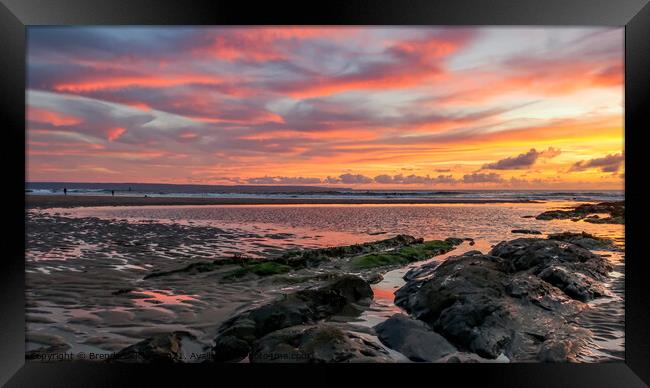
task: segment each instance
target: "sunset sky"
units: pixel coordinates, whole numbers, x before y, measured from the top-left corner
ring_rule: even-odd
[[[623,95],[623,28],[597,28],[263,27],[247,28],[187,27],[32,27],[28,28],[27,133],[27,173],[29,181],[185,183],[218,184],[299,184],[369,188],[416,188],[622,189],[624,176]]]

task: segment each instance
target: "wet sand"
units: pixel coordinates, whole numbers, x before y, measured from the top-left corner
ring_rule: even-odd
[[[476,204],[499,203],[538,203],[537,201],[525,200],[463,199],[394,199],[382,198],[372,199],[362,198],[358,199],[344,198],[217,198],[159,197],[109,196],[39,195],[26,195],[26,208],[64,208],[110,206],[144,206],[201,205],[237,205],[310,204]]]
[[[373,227],[367,230],[337,221],[336,244],[328,240],[327,233],[308,231],[289,233],[263,227],[248,230],[233,228],[219,219],[212,225],[188,224],[149,219],[128,219],[115,215],[107,217],[75,214],[70,208],[71,214],[32,210],[27,213],[27,350],[47,348],[75,352],[82,351],[100,353],[115,352],[156,333],[185,330],[196,336],[199,348],[204,351],[210,344],[219,325],[233,315],[310,283],[302,281],[298,284],[283,276],[228,282],[223,281],[222,273],[233,269],[226,266],[220,271],[189,275],[180,273],[164,277],[144,279],[149,272],[175,269],[193,263],[213,260],[238,254],[261,258],[274,256],[287,249],[320,247],[381,239],[377,231],[386,231],[370,221],[380,210],[360,210],[353,206],[356,218],[340,209],[338,213]],[[501,213],[481,213],[490,209],[459,208],[450,217],[463,223],[462,231],[469,236],[480,237],[472,247],[466,243],[438,260],[471,249],[488,251],[491,245],[509,235],[504,231],[514,227],[541,229],[544,234],[569,229],[595,231],[602,235],[610,227],[616,230],[622,227],[566,221],[540,221],[522,216],[535,213],[540,205],[530,204],[519,210],[510,209]],[[608,253],[618,275],[608,285],[613,295],[593,303],[594,308],[580,318],[581,325],[594,331],[594,338],[582,360],[587,362],[623,359],[623,322],[624,255]],[[374,286],[375,303],[355,324],[371,326],[402,310],[393,303],[393,293],[403,282],[402,275],[409,268],[401,268],[385,274],[384,281]],[[440,219],[441,215],[425,213],[424,221],[418,221],[414,214],[406,218],[401,212],[425,210],[421,209],[387,207],[383,223],[393,232],[402,228],[428,236],[424,229],[409,224],[393,225],[391,219],[410,220],[432,224],[436,235],[447,236],[453,234],[445,220],[437,224],[425,220]],[[292,224],[298,219],[326,220],[329,209],[321,209],[312,217],[306,217],[308,209],[300,209],[300,215],[291,213]],[[293,279],[313,277],[325,269],[295,271]],[[489,230],[477,220],[497,219],[505,225],[503,230],[493,225]],[[111,197],[52,197],[66,201],[93,198],[111,201]],[[251,226],[257,223],[246,218],[241,207],[237,207],[237,220],[245,220]],[[267,216],[279,223],[277,208]],[[260,207],[251,208],[248,212],[260,218]],[[64,201],[59,201],[56,207],[63,207]],[[327,270],[340,271],[338,267]]]

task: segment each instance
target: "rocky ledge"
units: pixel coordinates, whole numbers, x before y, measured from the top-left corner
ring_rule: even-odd
[[[448,259],[439,265],[406,277],[407,283],[396,292],[396,304],[402,307],[415,318],[425,323],[427,328],[440,335],[452,346],[462,351],[475,353],[488,359],[506,356],[511,361],[573,361],[591,333],[573,324],[573,318],[587,306],[583,303],[608,293],[602,283],[611,268],[604,258],[570,242],[532,238],[520,238],[497,244],[488,254],[472,251]],[[395,340],[385,340],[387,346],[395,346]],[[421,326],[404,332],[426,330]],[[408,354],[423,358],[410,350]],[[441,349],[449,348],[445,344]]]
[[[583,248],[591,250],[602,250],[621,251],[622,249],[614,243],[612,239],[597,236],[584,232],[579,233],[567,232],[552,234],[548,235],[548,239],[567,242],[571,243]]]
[[[582,220],[586,222],[606,224],[625,224],[625,201],[616,201],[614,202],[605,202],[594,204],[583,204],[568,210],[553,210],[544,212],[536,216],[536,220],[570,219],[574,221],[578,221]],[[598,214],[608,214],[608,217],[602,217]]]
[[[352,248],[342,247],[291,255],[304,264],[314,259],[321,265],[332,260],[331,255],[338,256],[344,265],[332,267],[335,271],[321,273],[316,284],[309,282],[299,285],[297,290],[260,306],[255,306],[225,321],[218,329],[210,351],[212,362],[371,362],[403,361],[426,362],[544,361],[551,362],[575,361],[589,340],[591,332],[577,324],[579,313],[588,308],[587,302],[609,294],[604,282],[612,268],[605,258],[586,249],[617,249],[612,241],[584,233],[550,234],[548,238],[520,238],[499,243],[486,254],[475,250],[451,257],[442,262],[433,261],[412,269],[404,275],[405,285],[395,292],[395,303],[410,315],[396,314],[373,328],[366,328],[348,323],[370,306],[374,292],[358,271],[360,257],[367,263],[377,263],[381,266],[402,265],[451,249],[462,241],[457,239],[429,242],[404,236]],[[119,352],[113,361],[136,362],[145,361],[182,362],[183,338],[193,339],[187,332],[173,332],[144,340]]]
[[[163,271],[153,271],[145,276],[144,280],[172,275],[193,275],[200,273],[217,271],[221,273],[223,280],[229,281],[286,274],[302,270],[317,268],[322,269],[331,264],[348,272],[363,273],[365,278],[377,277],[377,269],[386,270],[391,267],[398,267],[415,261],[424,260],[450,251],[464,241],[458,238],[448,238],[444,240],[434,240],[428,241],[408,235],[398,235],[391,238],[359,244],[327,248],[295,250],[287,252],[279,256],[265,259],[258,259],[243,257],[222,258],[209,262],[202,261],[190,264],[184,267]]]
[[[243,359],[250,353],[252,348],[270,347],[270,342],[259,343],[265,336],[283,329],[295,326],[313,325],[319,321],[334,315],[356,315],[371,303],[373,293],[367,282],[358,277],[350,275],[342,275],[336,279],[318,287],[309,288],[285,295],[275,301],[236,316],[225,322],[219,329],[212,352],[214,361],[238,361]],[[276,341],[282,338],[288,341],[287,332],[283,332],[274,337]],[[312,332],[301,330],[302,335],[308,335]],[[255,361],[260,357],[250,359]]]

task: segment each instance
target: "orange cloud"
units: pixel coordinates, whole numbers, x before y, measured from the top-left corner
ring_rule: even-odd
[[[90,80],[80,80],[75,82],[71,82],[56,84],[53,89],[60,92],[72,92],[76,93],[112,89],[118,89],[132,87],[157,88],[193,84],[216,85],[220,84],[222,80],[214,76],[198,75],[180,75],[158,76],[153,75],[147,76],[118,76],[100,77]]]
[[[108,130],[107,136],[107,140],[110,142],[116,140],[123,135],[126,131],[126,129],[121,127],[116,127]]]
[[[75,125],[80,123],[83,121],[79,118],[75,117],[71,115],[32,106],[28,106],[28,120],[31,121],[50,124],[56,126],[66,126]]]
[[[195,48],[193,53],[210,56],[220,60],[229,61],[243,60],[247,61],[260,62],[285,59],[287,55],[286,48],[282,46],[289,41],[311,39],[323,39],[348,36],[358,29],[355,28],[307,27],[286,27],[280,28],[268,27],[252,28],[221,31],[211,38],[208,45]]]
[[[392,61],[370,65],[362,72],[336,77],[313,77],[306,81],[290,85],[285,94],[297,98],[305,98],[329,95],[354,90],[374,90],[407,88],[420,85],[425,81],[443,77],[446,71],[442,65],[442,59],[454,53],[467,44],[473,33],[469,30],[453,30],[443,34],[430,36],[422,39],[415,39],[395,42],[384,52],[392,57]]]
[[[457,105],[485,102],[491,98],[516,93],[534,93],[550,96],[560,96],[585,89],[613,87],[622,87],[624,73],[620,63],[576,63],[555,61],[544,65],[536,64],[537,68],[523,69],[502,73],[495,73],[483,72],[471,74],[458,74],[448,80],[461,90],[446,97],[436,99],[435,103]]]
[[[151,107],[147,104],[142,102],[126,102],[126,105],[136,108],[145,112],[151,111]]]

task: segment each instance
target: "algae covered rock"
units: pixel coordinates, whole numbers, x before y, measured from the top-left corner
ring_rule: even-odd
[[[332,324],[321,323],[314,325],[294,326],[273,332],[257,340],[252,346],[249,358],[252,363],[267,363],[271,362],[292,363],[309,363],[374,362],[387,362],[391,361],[388,351],[359,333],[342,329]]]
[[[221,326],[212,351],[214,359],[218,361],[237,361],[246,357],[254,341],[272,332],[293,326],[313,324],[322,319],[338,314],[355,314],[360,312],[359,305],[369,305],[374,293],[366,281],[356,276],[350,275],[342,275],[324,285],[309,288],[285,295],[272,302],[243,313],[228,320]]]

